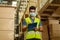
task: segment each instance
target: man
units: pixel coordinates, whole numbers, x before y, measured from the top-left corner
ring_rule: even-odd
[[[36,11],[36,7],[32,6],[29,8],[29,14],[31,15],[28,17],[24,19],[23,23],[22,24],[23,25],[23,31],[26,31],[26,35],[25,35],[26,36],[26,40],[41,40],[41,34],[40,33],[43,30],[42,24],[39,18],[36,17],[37,14],[36,14],[35,10]],[[33,28],[34,30],[28,31],[28,24],[30,24],[30,23],[37,23],[37,27]],[[34,31],[35,30],[35,31]]]

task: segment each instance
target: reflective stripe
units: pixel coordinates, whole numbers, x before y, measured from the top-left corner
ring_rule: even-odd
[[[40,32],[36,31],[28,31],[30,32],[26,32],[26,39],[36,38],[41,39],[41,37]],[[34,23],[37,23],[37,28],[39,28],[39,26],[40,20],[37,18],[35,18]],[[27,27],[29,23],[33,23],[32,22],[29,17],[27,18],[25,18],[25,20],[27,24]]]
[[[26,35],[26,39],[35,38],[41,39],[41,32],[36,31],[38,32],[31,31],[29,32],[27,32]]]
[[[36,32],[33,31],[31,31],[26,33],[30,34],[34,34]]]
[[[35,34],[40,34],[42,32],[35,31],[37,32],[34,31],[30,31],[26,33],[31,34],[37,33]]]

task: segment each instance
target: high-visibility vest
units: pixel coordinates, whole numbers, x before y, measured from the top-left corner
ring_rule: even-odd
[[[41,35],[39,31],[26,31],[25,39],[26,37],[26,39],[30,39],[34,38],[41,39]],[[25,20],[28,28],[28,24],[32,23],[32,19],[31,21],[30,17],[29,17],[25,18]],[[37,23],[37,28],[39,28],[40,20],[39,18],[35,18],[34,21],[34,23]]]

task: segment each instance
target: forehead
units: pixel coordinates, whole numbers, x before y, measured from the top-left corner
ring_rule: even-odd
[[[33,9],[29,10],[32,11],[36,11]]]

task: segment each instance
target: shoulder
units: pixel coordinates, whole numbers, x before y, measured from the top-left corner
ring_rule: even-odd
[[[29,19],[29,17],[28,17],[24,19]]]
[[[29,17],[25,18],[25,21],[28,21],[29,19]]]
[[[36,20],[40,22],[41,21],[40,18],[35,18]]]
[[[36,17],[35,19],[37,20],[41,20],[40,19]]]

